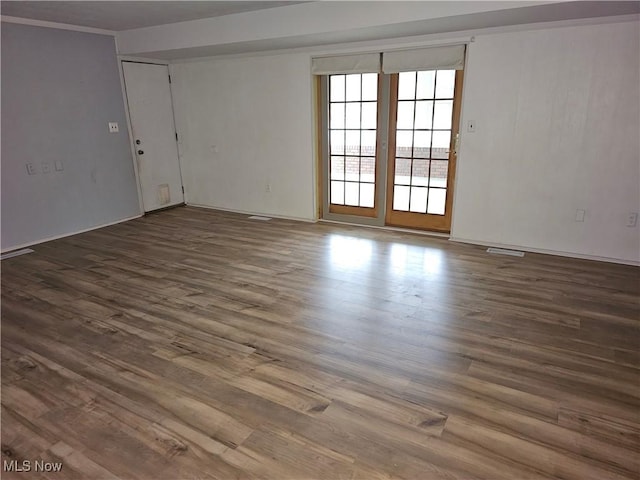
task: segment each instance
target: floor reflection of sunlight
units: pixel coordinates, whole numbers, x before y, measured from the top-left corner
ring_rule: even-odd
[[[408,248],[407,245],[401,244],[392,244],[390,254],[391,269],[393,273],[399,276],[404,275],[407,265],[407,252]]]
[[[433,274],[441,274],[441,269],[443,257],[443,251],[439,249],[424,248],[423,251],[423,272]]]
[[[329,243],[330,251],[330,260],[332,265],[336,267],[351,269],[357,269],[369,264],[372,255],[373,247],[373,241],[365,239],[340,235],[331,235]]]
[[[430,274],[437,275],[441,273],[443,257],[443,253],[440,249],[411,246],[395,243],[391,245],[390,256],[390,265],[392,273],[401,276],[408,274]]]

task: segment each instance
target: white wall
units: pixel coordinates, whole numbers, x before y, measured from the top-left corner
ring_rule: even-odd
[[[463,129],[458,166],[452,237],[469,241],[639,262],[639,228],[625,227],[627,213],[640,210],[639,111],[638,21],[494,34],[478,34],[469,48],[463,103]],[[313,219],[313,123],[310,52],[236,58],[220,58],[172,65],[177,126],[180,136],[187,202],[242,211]],[[476,134],[463,132],[468,119],[477,122]],[[576,209],[586,209],[585,222],[575,222]],[[265,192],[265,184],[272,183],[272,193]]]
[[[128,137],[126,120],[113,36],[109,36],[7,23],[2,22],[2,130],[1,199],[2,215],[1,243],[3,251],[111,223],[140,214],[137,189]],[[109,134],[107,124],[112,121],[119,122],[120,134]],[[34,163],[36,175],[27,175],[26,163]],[[62,162],[63,171],[55,171],[55,161]],[[43,163],[49,164],[51,172],[43,173]]]
[[[311,220],[314,216],[312,117],[312,86],[309,55],[274,55],[249,58],[224,59],[172,65],[174,103],[176,123],[180,138],[179,148],[183,170],[183,179],[188,203],[241,211],[262,213]],[[271,185],[271,192],[267,191],[267,184]]]
[[[639,229],[626,227],[627,214],[640,211],[640,105],[639,22],[606,25],[563,28],[476,37],[476,42],[471,44],[466,67],[461,150],[459,158],[452,233],[453,237],[481,243],[510,245],[636,262],[640,260]],[[468,120],[476,121],[476,133],[467,133],[464,128]],[[575,222],[577,208],[587,210],[584,222]]]

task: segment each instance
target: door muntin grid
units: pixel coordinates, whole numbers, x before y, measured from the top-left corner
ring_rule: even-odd
[[[433,70],[435,71],[403,72],[399,73],[396,127],[396,145],[393,187],[393,210],[436,215],[445,215],[449,155],[451,142],[456,70]]]
[[[376,152],[378,99],[378,73],[362,74],[329,75],[329,204],[334,205],[375,208]]]

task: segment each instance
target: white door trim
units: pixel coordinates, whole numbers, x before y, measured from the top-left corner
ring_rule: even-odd
[[[118,66],[123,103],[124,103],[126,123],[127,123],[127,130],[129,138],[129,143],[132,163],[136,180],[136,184],[138,197],[139,211],[141,215],[145,215],[144,207],[142,200],[142,193],[140,177],[136,159],[136,155],[133,137],[133,132],[131,124],[129,107],[126,92],[124,72],[122,65],[123,59],[118,58],[117,64]]]
[[[181,135],[178,131],[178,125],[176,119],[174,98],[173,91],[173,80],[171,80],[169,86],[171,101],[171,105],[173,120],[174,127],[176,135],[176,147],[178,158],[178,163],[182,187],[183,201],[184,205],[188,205],[187,198],[187,192],[184,184],[183,169],[183,161],[181,149]],[[173,69],[170,63],[166,63],[168,74],[169,72],[170,79],[173,79]]]

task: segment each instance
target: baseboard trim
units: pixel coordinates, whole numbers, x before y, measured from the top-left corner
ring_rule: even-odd
[[[144,214],[138,214],[138,215],[99,225],[85,229],[80,230],[68,233],[50,237],[31,242],[9,247],[0,251],[2,254],[16,250],[32,246],[67,237],[114,225],[136,219],[141,218]]]
[[[226,212],[242,214],[249,215],[266,216],[279,219],[295,221],[299,221],[307,223],[316,223],[318,220],[298,217],[285,216],[266,212],[246,211],[242,210],[232,209],[214,206],[205,205],[193,203],[186,203],[186,206],[200,208],[223,211]]]
[[[456,237],[450,237],[449,240],[453,242],[508,249],[518,250],[535,253],[572,258],[597,261],[620,264],[634,266],[640,266],[640,261],[636,261],[607,257],[583,254],[578,253],[536,248],[518,245],[509,244],[505,244],[468,239]]]
[[[20,256],[34,252],[34,250],[29,248],[25,248],[23,249],[15,250],[11,252],[0,255],[0,261],[15,257]]]

